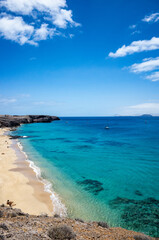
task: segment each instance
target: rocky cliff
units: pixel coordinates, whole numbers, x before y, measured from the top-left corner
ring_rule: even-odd
[[[4,205],[0,205],[0,240],[40,240],[44,239],[51,240],[51,239],[58,240],[115,240],[153,240],[155,239],[140,233],[135,232],[120,228],[110,228],[107,223],[99,222],[85,222],[79,219],[74,220],[66,218],[62,218],[57,215],[53,217],[49,217],[45,214],[38,216],[32,216],[28,214],[23,213],[20,209],[13,209]]]
[[[43,123],[41,122],[45,123],[44,122],[46,123],[51,122],[55,120],[60,120],[59,118],[55,116],[43,115],[25,115],[21,116],[17,115],[0,115],[0,127],[16,127],[20,125],[21,124],[38,123]]]

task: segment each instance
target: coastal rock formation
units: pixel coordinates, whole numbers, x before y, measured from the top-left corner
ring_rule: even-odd
[[[47,123],[51,122],[55,120],[60,120],[59,118],[55,116],[43,115],[21,115],[23,116],[17,115],[0,115],[0,127],[16,127],[20,125],[20,124],[37,123]]]
[[[7,239],[16,240],[40,240],[44,239],[51,240],[51,239],[58,240],[98,240],[155,240],[155,238],[152,238],[141,233],[139,233],[120,228],[110,228],[106,223],[96,222],[85,222],[79,219],[74,220],[66,218],[61,218],[57,215],[53,217],[48,217],[45,213],[39,216],[35,216],[23,213],[20,209],[13,209],[4,205],[0,205],[0,239],[7,240]]]

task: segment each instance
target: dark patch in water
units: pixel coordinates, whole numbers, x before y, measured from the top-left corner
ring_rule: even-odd
[[[109,205],[113,208],[119,208],[121,211],[122,227],[132,229],[136,231],[140,231],[146,233],[155,237],[159,236],[159,200],[157,200],[153,198],[148,198],[141,200],[137,200],[125,198],[117,197],[109,202]]]
[[[57,141],[55,140],[59,141],[62,141],[66,139],[64,138],[50,138],[46,140],[50,140]]]
[[[47,140],[56,141],[61,141],[70,143],[75,142],[66,138],[51,138]]]
[[[67,152],[65,151],[60,151],[56,150],[52,150],[49,152],[58,153],[65,154]]]
[[[103,186],[102,188],[103,183],[99,182],[100,181],[89,179],[85,179],[87,180],[77,181],[78,185],[79,183],[84,189],[84,190],[88,191],[94,194],[95,195],[96,195],[100,192],[104,190]]]
[[[47,140],[48,139],[31,139],[32,142],[43,142]]]
[[[65,140],[64,141],[64,142],[69,143],[73,143],[74,141],[67,139]]]
[[[99,145],[108,145],[120,147],[125,145],[129,145],[126,143],[125,143],[114,141],[104,141]]]
[[[96,144],[98,140],[97,138],[91,138],[89,139],[83,139],[83,142],[87,143]]]
[[[78,146],[74,146],[74,148],[79,149],[92,149],[92,146],[88,145],[80,145]]]
[[[143,194],[138,190],[137,189],[134,193],[138,196],[143,196]]]

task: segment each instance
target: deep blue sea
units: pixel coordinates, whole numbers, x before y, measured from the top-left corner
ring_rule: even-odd
[[[159,117],[90,117],[66,118],[62,117],[60,121],[55,121],[51,123],[42,123],[23,125],[16,130],[13,134],[27,137],[20,140],[24,150],[27,154],[29,159],[33,161],[41,170],[42,177],[50,181],[53,189],[59,196],[62,202],[66,206],[67,212],[69,217],[94,221],[105,221],[111,226],[120,226],[125,228],[143,232],[152,236],[159,236]],[[109,129],[104,128],[108,125]]]

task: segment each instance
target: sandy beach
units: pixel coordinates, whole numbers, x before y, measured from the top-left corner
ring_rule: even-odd
[[[6,203],[7,200],[14,201],[16,205],[15,207],[20,209],[26,213],[38,215],[43,213],[47,213],[48,215],[52,215],[53,209],[52,202],[50,198],[50,194],[44,191],[44,185],[36,178],[36,174],[34,172],[29,166],[29,164],[20,153],[18,155],[18,147],[16,151],[16,143],[12,143],[14,142],[4,133],[9,130],[4,128],[2,130],[0,127],[0,204]]]

